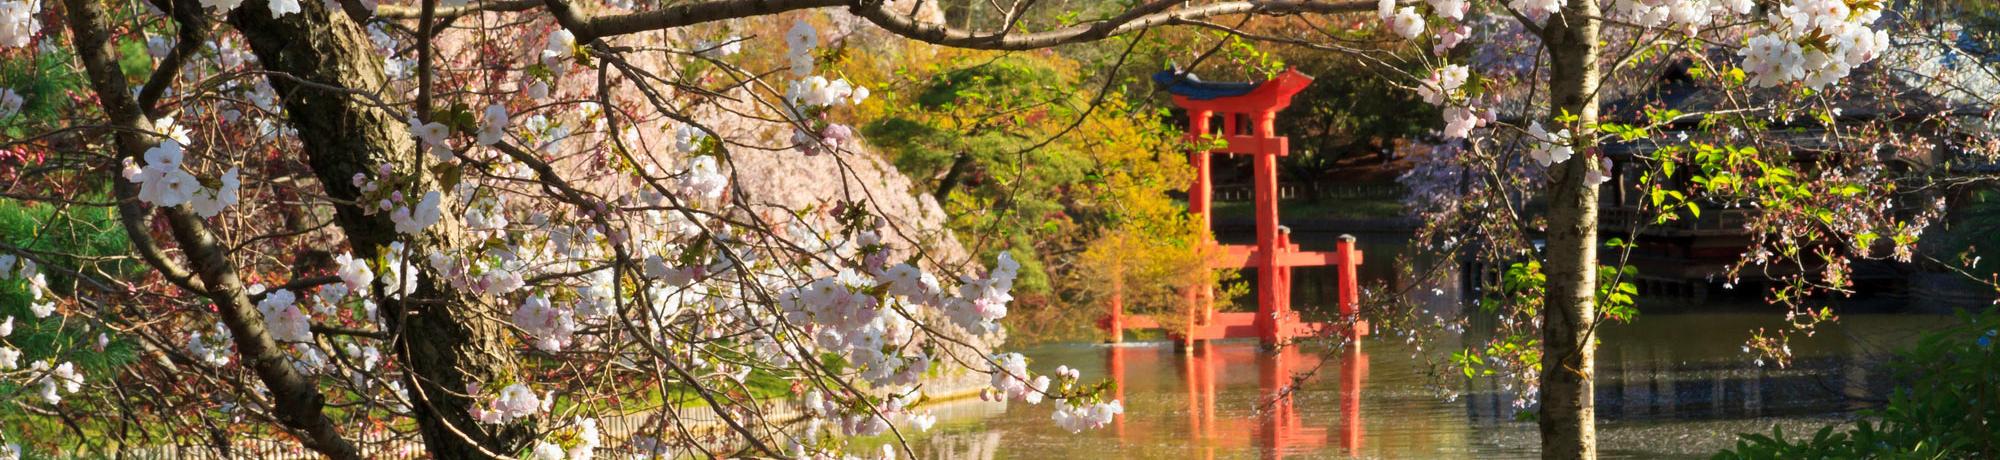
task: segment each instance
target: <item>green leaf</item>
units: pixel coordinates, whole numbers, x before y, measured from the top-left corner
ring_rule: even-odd
[[[453,163],[441,163],[432,166],[431,171],[442,189],[448,190],[458,185],[462,179],[463,172],[463,168]]]

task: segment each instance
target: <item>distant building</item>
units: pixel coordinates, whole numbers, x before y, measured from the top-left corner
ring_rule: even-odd
[[[1629,142],[1608,142],[1602,149],[1614,162],[1612,180],[1601,192],[1600,235],[1604,238],[1628,238],[1636,232],[1640,243],[1629,262],[1639,269],[1641,295],[1679,297],[1700,301],[1722,296],[1755,299],[1764,294],[1763,283],[1774,277],[1796,274],[1797,270],[1775,265],[1757,273],[1744,273],[1725,294],[1725,267],[1736,262],[1753,240],[1745,226],[1757,209],[1723,209],[1704,201],[1701,216],[1660,223],[1648,218],[1636,159],[1649,156],[1665,144],[1684,145],[1691,141],[1728,142],[1735,128],[1708,129],[1699,115],[1682,118],[1655,129],[1661,134]],[[1886,175],[1929,170],[1948,165],[1951,169],[1992,168],[1995,163],[1966,147],[1976,138],[1968,129],[1985,129],[1991,121],[1983,104],[1950,94],[1964,90],[1964,86],[1936,85],[1917,75],[1895,76],[1880,62],[1860,68],[1847,81],[1849,97],[1827,101],[1833,106],[1833,130],[1860,129],[1867,126],[1894,125],[1898,132],[1927,132],[1931,139],[1914,147],[1889,147],[1880,142],[1859,143],[1850,135],[1836,136],[1822,120],[1801,116],[1771,120],[1758,137],[1789,149],[1808,181],[1812,175],[1811,165],[1817,156],[1833,152],[1874,154]],[[1645,124],[1648,111],[1670,110],[1692,115],[1768,106],[1772,99],[1789,96],[1776,89],[1752,92],[1749,100],[1733,100],[1741,91],[1726,92],[1697,82],[1684,64],[1669,67],[1646,89],[1629,93],[1608,104],[1602,118],[1607,123]],[[1868,296],[1881,295],[1893,305],[1906,304],[1909,280],[1918,267],[1882,261],[1862,261],[1853,268],[1857,288]],[[1895,205],[1906,212],[1931,202],[1933,197],[1908,196]],[[1905,49],[1901,58],[1932,62],[1939,54]],[[1690,175],[1682,172],[1669,180],[1670,187],[1687,191]]]

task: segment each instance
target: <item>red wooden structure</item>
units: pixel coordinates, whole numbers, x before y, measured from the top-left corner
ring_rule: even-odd
[[[1208,339],[1257,337],[1269,347],[1284,344],[1292,338],[1330,331],[1331,325],[1302,321],[1291,306],[1292,267],[1335,265],[1339,270],[1338,305],[1341,316],[1354,319],[1358,305],[1357,266],[1362,263],[1363,253],[1354,248],[1354,238],[1343,235],[1334,252],[1306,252],[1290,241],[1289,231],[1278,224],[1277,158],[1288,154],[1288,138],[1274,134],[1275,116],[1313,79],[1292,69],[1262,83],[1206,83],[1170,70],[1155,76],[1155,81],[1167,86],[1176,105],[1186,110],[1190,122],[1188,140],[1199,145],[1220,144],[1220,149],[1199,148],[1189,154],[1196,176],[1189,192],[1189,207],[1213,246],[1211,204],[1213,187],[1210,154],[1253,155],[1256,245],[1220,245],[1213,267],[1256,269],[1258,312],[1214,312],[1213,292],[1204,288],[1187,294],[1191,304],[1184,341],[1188,344]],[[1105,325],[1112,341],[1120,341],[1124,329],[1148,329],[1160,327],[1157,319],[1124,315],[1121,288],[1115,285]],[[1366,324],[1357,320],[1354,328],[1343,332],[1355,338],[1365,334]],[[1219,116],[1222,122],[1218,127],[1212,122]]]
[[[1162,424],[1158,418],[1130,424],[1125,414],[1114,416],[1113,433],[1121,442],[1133,445],[1153,445],[1169,437],[1187,443],[1196,450],[1185,458],[1215,458],[1218,450],[1234,450],[1249,446],[1258,446],[1263,458],[1278,459],[1294,453],[1310,456],[1325,456],[1324,448],[1336,447],[1351,457],[1363,456],[1365,432],[1361,394],[1369,371],[1369,356],[1357,346],[1346,347],[1338,357],[1338,367],[1322,365],[1323,355],[1301,351],[1298,347],[1286,347],[1274,353],[1262,353],[1251,349],[1203,344],[1192,348],[1180,363],[1187,396],[1187,432]],[[1294,380],[1304,369],[1338,369],[1338,419],[1313,419],[1303,416],[1295,406],[1293,394],[1303,390],[1292,385],[1317,386],[1321,383]],[[1146,348],[1110,347],[1106,356],[1108,372],[1115,383],[1115,399],[1126,402],[1124,391],[1132,385],[1169,386],[1173,384],[1156,378],[1133,382],[1125,377],[1128,366],[1137,366],[1142,374],[1157,375],[1149,370],[1168,365],[1158,362],[1162,355]],[[1217,417],[1217,407],[1247,401],[1218,401],[1218,380],[1245,373],[1254,365],[1258,390],[1256,417]]]

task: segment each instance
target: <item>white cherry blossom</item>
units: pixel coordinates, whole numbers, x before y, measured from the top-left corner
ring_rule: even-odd
[[[65,362],[51,366],[49,361],[36,361],[32,367],[32,372],[41,375],[37,380],[40,386],[38,390],[39,394],[45,402],[52,405],[59,404],[62,398],[56,390],[61,389],[63,393],[74,393],[80,390],[84,378],[75,368],[73,363]]]
[[[201,189],[195,191],[189,202],[194,212],[205,218],[217,216],[224,208],[238,204],[240,187],[239,170],[231,167],[219,180],[221,186],[217,189]]]
[[[1805,76],[1803,48],[1797,44],[1785,40],[1776,35],[1761,35],[1750,39],[1748,46],[1738,53],[1745,58],[1741,66],[1750,77],[1749,84],[1760,87],[1769,87],[1800,79]]]
[[[1445,127],[1441,135],[1448,139],[1463,139],[1469,137],[1472,130],[1482,124],[1484,120],[1469,107],[1455,105],[1446,108],[1443,112]]]
[[[544,401],[525,385],[520,383],[513,383],[502,389],[499,395],[484,408],[475,408],[473,415],[483,423],[498,424],[510,423],[516,419],[533,415],[543,410]]]
[[[1532,123],[1528,131],[1530,147],[1530,156],[1539,164],[1545,167],[1564,162],[1573,155],[1573,148],[1570,144],[1571,132],[1566,128],[1554,133],[1547,132],[1539,121]]]
[[[279,289],[266,294],[265,298],[256,305],[265,322],[266,328],[273,340],[284,342],[304,343],[313,341],[310,329],[310,321],[306,314],[298,308],[295,294],[288,290]]]
[[[1091,404],[1073,404],[1066,402],[1060,404],[1052,414],[1051,418],[1058,426],[1073,433],[1079,433],[1085,430],[1100,428],[1112,422],[1118,414],[1122,414],[1125,410],[1119,400],[1110,402]]]
[[[816,29],[801,18],[784,34],[787,45],[786,58],[793,75],[801,77],[813,74],[815,63],[811,52],[818,44],[818,38]]]
[[[547,299],[540,295],[528,296],[511,316],[514,324],[532,337],[534,346],[538,349],[551,352],[559,351],[569,344],[576,325],[571,310],[554,308]]]
[[[413,135],[419,139],[434,157],[442,161],[452,159],[452,152],[447,141],[450,131],[449,127],[439,122],[424,122],[415,117],[410,117],[407,122]]]
[[[1761,88],[1799,81],[1812,89],[1832,85],[1849,75],[1853,69],[1874,59],[1885,52],[1890,42],[1886,31],[1873,29],[1872,25],[1881,15],[1881,9],[1874,5],[1855,11],[1844,0],[1792,0],[1781,5],[1771,19],[1768,32],[1751,38],[1738,54],[1745,58],[1742,66],[1751,76],[1750,83]]]
[[[188,172],[178,169],[165,171],[155,180],[143,185],[139,196],[143,200],[149,201],[158,206],[167,207],[179,206],[192,200],[195,191],[201,189],[198,179]]]
[[[213,327],[207,335],[198,330],[190,333],[186,347],[189,353],[198,360],[210,366],[217,367],[225,366],[230,362],[232,334],[224,325],[218,322]]]
[[[1415,8],[1407,6],[1397,11],[1392,17],[1388,18],[1390,28],[1398,35],[1406,39],[1414,39],[1425,31],[1425,21],[1422,15],[1416,12]]]
[[[1028,393],[1032,392],[1025,356],[1018,353],[1006,353],[992,357],[991,386],[1000,393],[1003,398],[1014,399],[1024,399]]]
[[[1562,6],[1562,0],[1509,0],[1508,6],[1538,24],[1543,24],[1550,16],[1559,12]]]
[[[1465,19],[1465,14],[1469,12],[1471,4],[1469,0],[1428,0],[1428,3],[1439,16],[1455,21],[1461,21]]]
[[[147,168],[176,169],[181,167],[183,160],[183,152],[182,143],[171,139],[145,151],[143,155]]]
[[[1470,80],[1470,68],[1464,65],[1444,65],[1435,69],[1416,89],[1419,95],[1427,102],[1434,105],[1443,105],[1447,102],[1456,98],[1460,89]]]
[[[809,23],[803,19],[795,20],[793,26],[784,34],[784,39],[788,47],[788,51],[792,53],[802,53],[815,48],[818,44],[817,30]]]
[[[576,46],[575,35],[566,29],[558,28],[550,32],[545,41],[545,47],[541,54],[542,63],[553,70],[560,65],[563,61],[572,57]]]
[[[537,100],[546,100],[550,95],[550,86],[548,82],[538,79],[528,85],[527,92],[530,98]]]
[[[23,109],[24,99],[12,89],[0,88],[0,119],[4,119],[9,118],[19,113]]]
[[[533,460],[565,460],[566,453],[559,445],[543,441],[538,441],[532,450],[529,458]]]
[[[696,156],[690,160],[688,168],[677,182],[683,195],[691,198],[701,203],[714,203],[719,201],[728,184],[728,177],[722,174],[714,156]]]
[[[391,219],[399,233],[408,234],[416,234],[437,223],[442,218],[442,211],[441,194],[437,191],[428,191],[414,207],[404,207],[396,209],[391,215]]]
[[[343,253],[335,258],[338,276],[350,291],[355,292],[365,293],[373,281],[374,274],[364,260],[354,258],[351,253]]]
[[[506,108],[503,104],[495,103],[485,108],[477,139],[480,145],[493,145],[504,139],[509,123],[509,115]]]
[[[675,144],[677,151],[684,153],[690,153],[694,152],[702,140],[708,137],[708,133],[694,126],[682,125],[676,129]]]
[[[1584,182],[1591,186],[1601,185],[1609,181],[1611,178],[1612,161],[1608,158],[1599,157],[1599,164],[1586,170]]]
[[[0,48],[24,47],[32,40],[33,36],[40,32],[41,25],[36,17],[41,3],[37,0],[10,0],[0,2]]]

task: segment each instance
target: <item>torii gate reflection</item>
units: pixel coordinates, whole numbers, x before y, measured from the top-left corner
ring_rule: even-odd
[[[1317,370],[1321,375],[1337,370],[1339,417],[1332,427],[1308,425],[1295,408],[1295,377],[1320,365],[1321,357],[1290,345],[1268,353],[1251,347],[1219,347],[1208,341],[1199,342],[1186,353],[1159,353],[1155,350],[1112,346],[1107,353],[1107,368],[1116,385],[1116,398],[1125,401],[1126,367],[1136,363],[1158,365],[1161,357],[1180,357],[1187,394],[1187,424],[1198,458],[1214,458],[1217,450],[1240,448],[1253,441],[1267,459],[1284,458],[1288,452],[1312,451],[1336,445],[1351,456],[1360,456],[1365,432],[1362,416],[1361,395],[1369,368],[1369,358],[1356,339],[1338,353],[1338,362]],[[1260,392],[1257,401],[1229,401],[1228,404],[1256,404],[1258,414],[1252,419],[1217,419],[1217,375],[1225,375],[1232,362],[1238,365],[1254,362],[1258,371]],[[1112,429],[1121,441],[1145,438],[1153,431],[1171,431],[1165,427],[1129,426],[1125,414],[1115,417]]]

